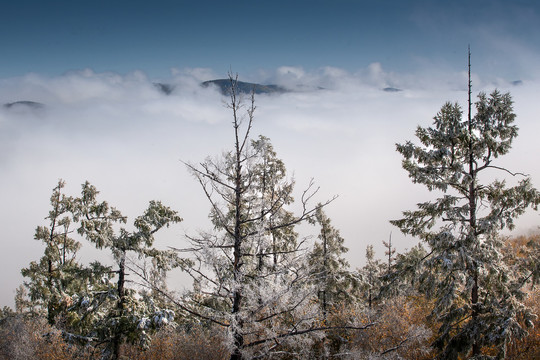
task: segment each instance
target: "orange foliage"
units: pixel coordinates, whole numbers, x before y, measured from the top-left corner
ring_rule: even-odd
[[[530,291],[527,298],[526,305],[530,307],[534,313],[538,316],[534,322],[534,328],[529,329],[529,335],[520,340],[515,340],[510,343],[508,347],[508,359],[523,360],[527,360],[540,359],[540,289],[537,288]]]
[[[48,325],[44,318],[26,318],[20,315],[8,317],[2,320],[0,328],[0,359],[8,359],[13,360],[22,359],[49,360],[88,360],[97,358],[90,348],[75,346],[67,344],[63,339],[60,331]]]
[[[210,360],[218,360],[227,359],[230,355],[228,349],[223,345],[224,341],[224,334],[216,329],[205,329],[201,327],[194,327],[189,330],[167,328],[162,330],[155,335],[149,349],[143,350],[135,346],[124,346],[123,351],[123,356],[127,359],[151,360],[155,359],[164,360],[189,360],[193,359]]]
[[[75,345],[66,343],[62,337],[60,331],[48,325],[44,318],[28,318],[19,315],[8,317],[0,321],[0,360],[99,360],[101,355],[100,349],[90,346]],[[223,344],[223,333],[217,330],[195,327],[189,330],[166,328],[154,335],[153,340],[148,349],[144,350],[134,345],[123,344],[121,351],[121,359],[154,360],[189,360],[193,359],[210,360],[220,360],[228,358],[230,354]]]
[[[407,297],[400,297],[386,301],[374,310],[367,314],[368,318],[377,324],[367,330],[357,334],[351,347],[361,356],[376,355],[387,355],[389,359],[398,354],[401,358],[415,360],[425,360],[434,358],[434,353],[430,346],[436,332],[435,325],[430,323],[426,320],[431,308],[430,303],[424,298],[420,296],[411,296]]]

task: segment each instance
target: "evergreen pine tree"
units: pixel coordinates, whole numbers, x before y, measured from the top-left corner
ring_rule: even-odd
[[[363,279],[364,294],[369,310],[372,310],[382,284],[381,279],[382,274],[383,270],[383,265],[380,260],[375,258],[375,253],[372,245],[368,245],[366,248],[366,263],[361,272]]]
[[[514,228],[514,219],[530,207],[536,208],[540,200],[540,193],[532,187],[530,179],[495,164],[495,160],[509,151],[518,129],[513,123],[515,118],[510,94],[495,90],[489,96],[480,92],[476,106],[476,115],[472,115],[471,84],[469,79],[468,116],[463,120],[461,107],[456,103],[445,103],[434,119],[433,126],[428,128],[418,127],[415,133],[421,145],[410,142],[397,145],[397,151],[404,156],[403,167],[413,182],[425,185],[428,189],[442,192],[442,198],[418,204],[418,210],[404,212],[403,219],[392,221],[404,233],[418,237],[428,245],[427,255],[422,259],[419,279],[422,290],[436,300],[432,315],[441,323],[435,346],[441,350],[440,358],[457,360],[460,355],[478,359],[488,357],[482,349],[489,346],[495,347],[498,358],[503,358],[508,340],[526,334],[519,319],[530,321],[532,315],[523,305],[521,287],[510,275],[500,253],[502,243],[499,233],[503,228]],[[488,173],[522,178],[512,187],[503,180],[495,180],[489,184],[482,175]]]
[[[314,280],[315,284],[318,289],[319,300],[325,321],[328,313],[339,304],[345,305],[353,303],[356,299],[356,294],[359,284],[358,279],[348,270],[349,264],[343,256],[348,250],[344,245],[344,240],[341,236],[339,230],[332,226],[331,220],[320,206],[315,213],[315,221],[320,227],[320,232],[318,236],[318,241],[314,245],[313,249],[309,256],[310,267],[315,275]]]
[[[34,308],[40,308],[45,311],[48,323],[54,326],[57,316],[66,313],[71,301],[71,296],[83,290],[89,285],[88,281],[87,272],[83,271],[83,266],[77,262],[76,255],[82,244],[73,238],[71,233],[73,232],[71,214],[73,199],[62,193],[65,183],[61,179],[53,190],[50,200],[52,208],[46,218],[49,222],[48,226],[37,226],[34,238],[41,241],[45,244],[44,254],[39,261],[32,261],[27,268],[21,270],[22,275],[28,279],[24,283],[28,290],[28,294]]]
[[[135,219],[134,224],[135,231],[129,231],[122,227],[116,232],[116,225],[126,223],[126,218],[117,210],[109,206],[107,202],[101,202],[97,200],[98,190],[87,182],[82,187],[81,197],[74,200],[74,220],[81,224],[77,231],[95,245],[99,249],[105,248],[110,250],[118,268],[116,272],[116,284],[107,281],[105,287],[80,298],[79,308],[83,313],[82,317],[90,316],[94,320],[89,329],[89,333],[100,342],[107,344],[104,354],[115,360],[120,358],[120,345],[126,341],[133,343],[144,343],[149,341],[146,331],[151,328],[155,328],[173,320],[174,314],[171,310],[157,308],[153,302],[147,297],[140,298],[134,289],[127,287],[127,256],[131,253],[139,257],[151,255],[157,256],[158,251],[152,248],[154,241],[154,234],[162,228],[183,220],[175,212],[158,201],[150,201],[149,205],[143,214]]]

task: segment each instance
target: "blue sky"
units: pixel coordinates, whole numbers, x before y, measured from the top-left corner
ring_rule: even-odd
[[[387,70],[416,72],[428,66],[453,70],[463,68],[467,45],[471,44],[475,61],[483,65],[475,71],[496,73],[509,78],[524,77],[526,71],[517,51],[524,49],[537,55],[540,50],[540,4],[536,1],[413,1],[311,0],[281,1],[142,1],[138,0],[94,1],[21,1],[4,2],[0,18],[0,42],[3,48],[0,78],[19,76],[32,72],[47,75],[58,75],[67,71],[89,68],[97,72],[110,71],[124,73],[140,69],[152,77],[168,77],[172,68],[206,67],[224,75],[229,69],[248,75],[286,65],[315,69],[328,65],[353,71],[379,61]]]
[[[520,133],[511,151],[498,165],[529,174],[540,189],[540,167],[537,162],[539,125],[537,104],[540,91],[540,1],[364,1],[344,0],[322,1],[135,1],[15,1],[2,3],[0,15],[0,223],[3,230],[0,239],[0,306],[13,304],[14,289],[24,281],[19,270],[42,255],[43,247],[32,240],[36,226],[45,225],[51,191],[60,177],[66,181],[69,195],[77,196],[81,184],[88,180],[101,191],[102,198],[131,218],[140,215],[150,199],[159,200],[177,210],[184,221],[159,240],[178,248],[185,247],[185,235],[212,228],[207,216],[209,207],[201,190],[180,161],[197,162],[231,148],[230,116],[217,90],[199,86],[201,81],[225,76],[230,69],[243,80],[279,84],[298,91],[274,96],[258,95],[253,136],[268,136],[301,192],[313,177],[320,188],[316,202],[340,195],[326,211],[344,238],[352,268],[362,266],[366,245],[373,244],[378,258],[384,253],[382,242],[392,232],[398,252],[411,247],[417,240],[402,236],[388,221],[435,195],[409,181],[394,143],[413,140],[416,125],[428,126],[445,101],[457,101],[465,108],[467,96],[467,44],[471,44],[473,93],[495,89],[512,92]],[[526,213],[517,223],[516,232],[538,231],[538,213]],[[174,91],[168,96],[155,89],[156,80],[174,85]],[[85,263],[95,259],[90,245],[84,244],[80,260]],[[1,106],[15,101],[36,101],[44,107]],[[404,91],[386,92],[381,90],[391,86]]]

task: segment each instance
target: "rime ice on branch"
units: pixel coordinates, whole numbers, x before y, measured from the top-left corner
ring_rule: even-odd
[[[467,118],[463,119],[461,107],[456,103],[446,103],[434,118],[433,127],[418,127],[416,133],[420,146],[410,141],[397,145],[397,151],[403,155],[403,167],[413,182],[425,185],[428,189],[442,192],[442,196],[434,201],[420,203],[417,210],[405,211],[403,219],[392,221],[404,233],[418,237],[429,246],[428,253],[422,260],[417,273],[421,289],[436,300],[432,314],[441,324],[436,344],[443,359],[456,359],[460,356],[480,357],[486,347],[494,346],[500,355],[504,355],[508,341],[522,336],[526,333],[522,326],[533,316],[523,304],[522,280],[509,275],[500,253],[502,242],[500,231],[505,228],[513,229],[514,219],[530,207],[536,209],[540,201],[540,193],[532,187],[531,180],[522,174],[513,172],[496,164],[496,160],[509,151],[518,129],[513,123],[515,118],[510,94],[495,90],[489,96],[481,92],[475,105],[476,113],[472,114],[470,79]],[[491,183],[483,183],[480,176],[488,171],[498,171],[500,176],[518,178],[517,185],[509,187],[504,180],[496,180]]]

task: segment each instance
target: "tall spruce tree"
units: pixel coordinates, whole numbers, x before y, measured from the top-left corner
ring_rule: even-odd
[[[386,273],[388,274],[391,272],[392,268],[393,262],[395,259],[394,254],[396,253],[396,249],[392,246],[392,233],[390,233],[388,242],[383,240],[383,244],[386,249],[385,254],[387,258],[387,269]]]
[[[327,317],[327,312],[335,308],[340,304],[345,305],[350,304],[356,300],[356,293],[358,289],[359,283],[358,279],[348,270],[349,264],[343,256],[349,250],[344,245],[344,240],[341,236],[339,230],[334,227],[331,223],[331,219],[327,216],[322,208],[318,208],[315,214],[315,221],[320,227],[318,238],[309,256],[309,260],[311,268],[314,274],[314,279],[318,292],[319,300],[324,321]]]
[[[344,245],[344,239],[340,234],[339,230],[334,227],[322,207],[316,210],[314,222],[316,226],[320,226],[318,238],[308,256],[312,277],[311,281],[317,291],[321,317],[321,324],[329,327],[342,325],[341,319],[336,321],[336,314],[343,313],[345,309],[351,308],[358,298],[360,282],[358,277],[349,270],[349,264],[343,256],[349,250]],[[339,353],[343,344],[342,331],[331,331],[321,336],[318,354],[316,345],[314,349],[315,353],[311,355],[322,359],[326,359]]]
[[[72,238],[72,222],[70,210],[74,200],[62,193],[65,183],[60,179],[50,198],[51,210],[46,218],[49,222],[48,226],[37,226],[34,238],[41,241],[45,244],[44,254],[38,262],[32,261],[28,267],[21,270],[22,275],[27,278],[25,285],[29,290],[28,294],[34,306],[38,306],[45,310],[49,324],[53,325],[58,315],[65,314],[70,303],[70,297],[84,288],[87,284],[81,264],[77,263],[76,258],[77,253],[81,246],[80,242]]]
[[[366,263],[360,272],[362,276],[363,280],[363,284],[364,294],[369,310],[372,310],[376,299],[379,293],[382,284],[381,279],[384,270],[383,269],[384,266],[379,259],[376,259],[374,250],[373,245],[368,245],[366,248]]]
[[[251,147],[257,159],[254,163],[252,171],[253,175],[251,194],[252,199],[260,204],[260,215],[268,224],[268,235],[270,241],[266,244],[258,243],[258,270],[262,271],[265,266],[269,266],[274,270],[278,264],[280,259],[296,251],[298,234],[294,230],[294,226],[275,226],[275,224],[283,224],[292,223],[295,214],[285,208],[295,202],[292,193],[294,186],[294,181],[288,180],[285,164],[277,155],[268,137],[259,135],[258,140],[251,140]]]
[[[508,153],[518,130],[514,123],[515,116],[510,93],[503,94],[495,90],[489,96],[481,92],[475,105],[476,113],[472,115],[470,68],[470,55],[469,51],[468,116],[463,120],[461,107],[456,103],[445,103],[434,119],[433,127],[418,127],[415,133],[421,145],[410,142],[397,145],[397,151],[405,157],[402,164],[413,182],[425,185],[429,190],[442,192],[442,196],[434,201],[420,203],[417,210],[403,212],[403,219],[392,221],[404,233],[418,237],[429,246],[427,254],[422,260],[418,273],[421,289],[436,300],[432,314],[441,324],[435,346],[440,349],[440,359],[457,359],[461,356],[477,359],[489,358],[489,354],[503,358],[508,340],[525,334],[522,319],[526,324],[532,316],[522,303],[521,284],[510,276],[500,253],[502,242],[499,234],[501,230],[514,228],[514,219],[530,207],[536,209],[540,201],[540,193],[532,187],[530,179],[522,174],[515,173],[494,163],[499,157]],[[503,180],[486,181],[494,175],[518,178],[514,186],[510,186]],[[495,349],[488,353],[487,346]]]

